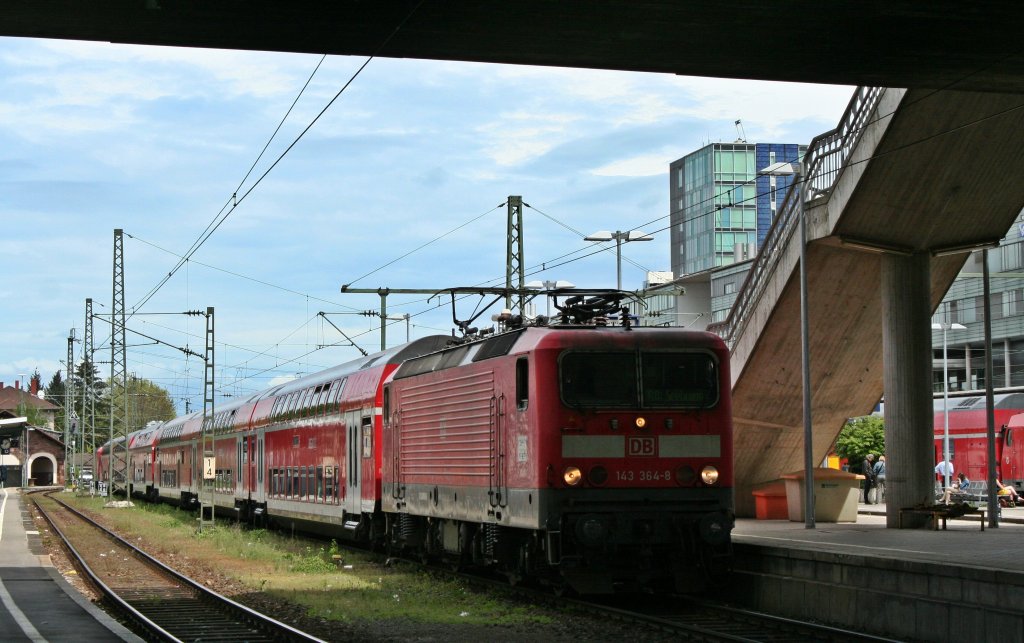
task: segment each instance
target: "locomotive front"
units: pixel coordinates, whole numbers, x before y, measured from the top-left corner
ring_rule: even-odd
[[[696,592],[730,566],[733,517],[732,433],[728,352],[720,338],[709,333],[667,328],[633,328],[626,314],[617,327],[572,311],[555,324],[518,325],[492,336],[472,339],[405,362],[383,386],[382,508],[388,545],[462,565],[490,568],[515,582],[532,579],[590,594],[654,588]],[[616,297],[601,299],[586,312],[616,310]]]
[[[732,428],[727,350],[718,337],[706,333],[654,328],[610,329],[588,331],[552,331],[534,350],[538,386],[552,394],[536,396],[537,407],[531,423],[538,430],[539,462],[546,464],[539,495],[542,522],[546,525],[548,557],[568,584],[583,593],[600,593],[654,586],[694,592],[725,571],[731,560],[730,532],[733,524]]]

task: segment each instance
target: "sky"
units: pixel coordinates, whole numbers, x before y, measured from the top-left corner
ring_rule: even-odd
[[[10,385],[38,371],[45,385],[67,358],[67,337],[83,338],[86,298],[93,298],[95,360],[103,376],[109,376],[113,269],[114,228],[123,229],[128,371],[165,387],[178,407],[202,405],[203,362],[186,352],[203,353],[205,321],[181,313],[215,307],[215,381],[222,397],[246,395],[275,383],[359,357],[335,326],[369,353],[380,349],[379,320],[358,313],[381,308],[376,294],[340,294],[340,287],[432,289],[504,284],[508,195],[522,196],[526,280],[566,280],[582,288],[615,287],[615,245],[586,242],[581,237],[600,230],[643,230],[655,241],[623,245],[623,289],[640,289],[648,270],[669,271],[669,163],[710,142],[732,142],[742,133],[749,142],[804,143],[835,127],[853,92],[853,87],[715,79],[642,73],[409,60],[136,46],[0,37],[0,303],[0,382]],[[390,295],[388,316],[410,315],[389,325],[387,345],[452,330],[450,302],[421,295]],[[460,301],[459,318],[472,316],[479,300]],[[197,250],[188,252],[211,226],[215,228]],[[82,360],[82,343],[75,342],[75,363]]]

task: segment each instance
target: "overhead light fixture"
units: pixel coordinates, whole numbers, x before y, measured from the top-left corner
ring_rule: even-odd
[[[932,256],[937,257],[972,252],[978,250],[990,249],[999,247],[1000,239],[990,240],[956,245],[932,249],[931,252]]]
[[[787,176],[800,174],[802,169],[800,161],[793,161],[791,162],[777,162],[767,166],[758,172],[759,175],[770,176]]]
[[[909,247],[883,243],[870,240],[858,239],[840,236],[839,238],[841,245],[853,249],[876,253],[885,253],[906,256],[911,256],[913,253],[913,249]]]

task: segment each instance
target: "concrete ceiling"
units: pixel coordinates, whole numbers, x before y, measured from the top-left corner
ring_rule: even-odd
[[[877,86],[962,89],[1024,93],[1024,54],[1018,45],[1024,28],[1024,3],[999,0],[984,3],[947,0],[869,0],[861,2],[822,2],[818,0],[701,0],[510,0],[498,3],[475,0],[291,0],[4,0],[0,5],[0,35],[210,48],[223,48],[613,69],[704,76]]]

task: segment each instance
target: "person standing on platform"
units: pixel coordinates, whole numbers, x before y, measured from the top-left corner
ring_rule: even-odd
[[[886,484],[886,460],[884,455],[879,455],[878,459],[873,466],[875,493],[875,503],[883,503],[885,498]]]
[[[864,487],[864,504],[872,504],[870,494],[874,484],[874,454],[868,454],[862,464],[862,472],[865,478]]]
[[[940,481],[944,485],[946,484],[947,478],[952,478],[954,471],[954,467],[952,463],[942,459],[935,467],[935,474],[940,477]]]

